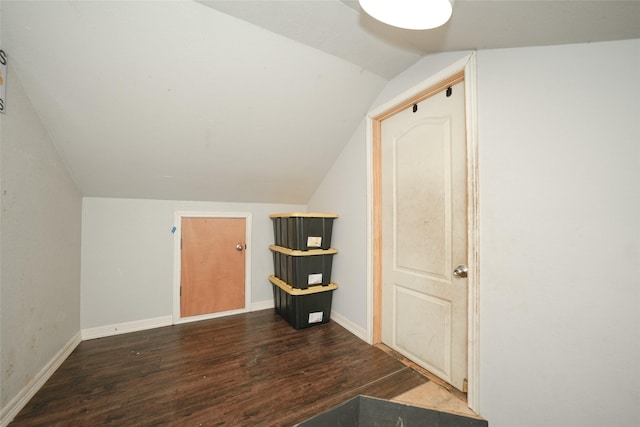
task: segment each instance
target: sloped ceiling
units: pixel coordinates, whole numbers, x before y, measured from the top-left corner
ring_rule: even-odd
[[[413,31],[394,28],[377,21],[362,11],[356,0],[243,0],[239,1],[219,0],[196,0],[203,4],[344,59],[390,80],[424,55],[435,52],[550,45],[636,38],[640,35],[640,1],[544,0],[533,1],[521,0],[455,0],[452,19],[442,27],[426,31]]]
[[[388,27],[360,12],[357,2],[332,0],[246,1],[187,0],[153,1],[73,0],[23,1],[1,0],[2,44],[9,56],[10,78],[19,79],[82,193],[87,196],[281,203],[306,203],[386,82],[430,52],[597,41],[640,37],[640,1],[456,1],[453,18],[445,27],[430,31],[407,31]],[[10,115],[11,99],[7,92],[7,110]]]

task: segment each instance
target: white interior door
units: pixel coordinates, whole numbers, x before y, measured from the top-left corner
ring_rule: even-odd
[[[422,101],[416,106],[399,112],[383,121],[381,131],[382,169],[382,342],[462,390],[467,373],[467,279],[454,274],[457,265],[467,265],[467,210],[464,81],[453,85],[450,93],[442,91]]]

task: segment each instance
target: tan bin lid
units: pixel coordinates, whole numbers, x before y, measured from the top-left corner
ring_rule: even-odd
[[[303,217],[324,218],[337,218],[339,214],[329,213],[305,213],[295,212],[293,213],[280,213],[270,214],[270,218],[285,217]]]
[[[334,254],[338,253],[338,250],[334,248],[330,248],[326,250],[319,249],[305,250],[307,251],[298,250],[294,250],[287,248],[275,245],[270,245],[268,248],[275,252],[279,252],[286,255],[293,256],[303,256],[326,255]]]
[[[306,289],[302,289],[294,288],[288,284],[273,275],[269,276],[269,280],[275,285],[279,287],[286,292],[291,295],[306,295],[324,292],[337,289],[338,287],[336,283],[331,283],[326,286],[313,286]]]

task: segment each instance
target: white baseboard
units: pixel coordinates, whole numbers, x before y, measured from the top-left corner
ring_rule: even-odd
[[[263,302],[252,303],[251,306],[250,311],[258,311],[268,309],[273,309],[275,306],[274,301],[275,300],[271,299],[270,300],[262,301]]]
[[[4,427],[8,425],[53,374],[62,364],[78,345],[81,341],[81,333],[79,332],[74,335],[43,369],[4,407],[0,410],[0,426]]]
[[[365,329],[354,323],[345,317],[333,311],[331,313],[331,319],[340,325],[359,338],[368,343],[367,335],[368,336],[367,332]]]
[[[167,316],[124,323],[102,326],[94,328],[82,329],[81,334],[82,340],[88,340],[127,333],[134,332],[161,327],[182,323],[186,323],[198,320],[204,320],[219,317],[222,315],[208,315],[206,316],[194,317],[175,322],[172,316]],[[274,308],[274,302],[273,299],[264,301],[251,304],[250,311],[257,311],[265,309]],[[224,316],[234,314],[236,312],[229,312],[221,314]],[[237,313],[247,312],[238,309]]]
[[[171,326],[173,323],[173,316],[164,316],[161,317],[130,322],[110,325],[93,328],[84,329],[81,332],[82,341],[127,333],[167,326]]]
[[[193,316],[174,320],[173,324],[180,324],[212,319],[250,312],[262,310],[272,308],[274,308],[274,301],[262,301],[264,302],[252,303],[248,309],[233,310],[197,316]]]

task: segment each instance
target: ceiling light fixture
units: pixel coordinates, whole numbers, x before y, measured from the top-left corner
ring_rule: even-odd
[[[444,25],[449,19],[452,13],[454,0],[359,0],[360,5],[365,12],[374,18],[389,25],[402,28],[416,30],[422,30],[435,28]]]

